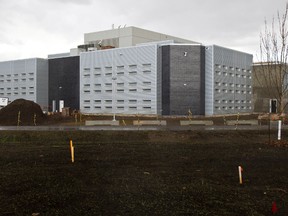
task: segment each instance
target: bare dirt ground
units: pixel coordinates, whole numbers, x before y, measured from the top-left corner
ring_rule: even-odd
[[[127,132],[97,131],[50,132],[0,131],[0,215],[134,215],[240,215],[271,215],[272,202],[276,202],[277,208],[275,215],[288,215],[288,148],[283,145],[268,145],[268,134],[264,131],[183,131],[179,132],[167,131],[156,132],[146,131]],[[71,162],[69,142],[72,138],[75,149],[75,163]],[[239,185],[238,172],[238,165],[243,166],[243,184]],[[288,133],[284,132],[283,139],[287,141]],[[271,137],[276,137],[277,133],[273,130]]]

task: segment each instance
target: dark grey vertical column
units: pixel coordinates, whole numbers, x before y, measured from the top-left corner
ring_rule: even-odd
[[[57,101],[56,102],[56,109],[59,110],[59,100],[64,100],[65,107],[70,107],[70,108],[79,110],[80,84],[79,75],[79,56],[75,56],[73,57],[57,58],[53,59],[49,59],[49,109],[51,112],[52,108],[53,100]]]
[[[163,77],[162,83],[163,97],[162,99],[163,115],[188,115],[189,110],[195,115],[203,115],[205,111],[205,47],[198,45],[170,45],[162,47],[162,69]]]
[[[162,49],[162,115],[170,115],[170,46],[163,46]]]
[[[200,68],[200,77],[201,81],[200,90],[200,115],[205,115],[205,86],[206,82],[205,77],[205,67],[206,63],[205,58],[206,53],[205,49],[207,49],[203,46],[200,47],[201,51]]]

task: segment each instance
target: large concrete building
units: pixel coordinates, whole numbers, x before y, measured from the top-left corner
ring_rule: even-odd
[[[252,70],[253,56],[249,54],[213,45],[213,46],[206,46],[205,83],[205,114],[208,115],[241,113],[249,113],[253,112],[252,93]]]
[[[89,33],[84,34],[84,45],[79,45],[78,48],[71,49],[71,55],[78,55],[80,52],[99,49],[112,48],[119,48],[136,46],[138,44],[171,40],[175,41],[177,43],[187,43],[200,44],[200,43],[180,38],[161,33],[156,32],[143,29],[131,26],[132,27],[119,28],[108,30]]]
[[[288,88],[288,82],[287,71],[288,67],[285,63],[263,62],[258,62],[253,64],[253,92],[254,110],[255,112],[276,113],[288,112],[288,94],[287,96]]]
[[[48,111],[48,59],[33,58],[31,59],[27,59],[10,61],[0,62],[0,97],[7,97],[11,101],[17,99],[22,98],[33,101],[39,104],[43,110]]]
[[[83,113],[134,114],[181,115],[186,115],[191,112],[195,115],[212,115],[245,112],[252,112],[252,82],[251,77],[252,55],[217,46],[205,46],[200,43],[171,36],[134,27],[123,28],[84,34],[84,44],[72,49],[68,53],[49,55],[48,60],[35,59],[37,65],[42,65],[34,68],[33,73],[23,63],[17,67],[17,73],[23,72],[27,77],[34,75],[34,81],[40,79],[33,85],[35,97],[26,92],[26,96],[20,91],[12,92],[16,81],[6,76],[15,72],[7,72],[8,65],[18,65],[17,61],[0,62],[0,80],[6,85],[0,88],[0,96],[9,97],[10,101],[19,98],[30,99],[38,103],[43,107],[49,107],[49,111],[61,110],[62,106],[78,109]],[[32,89],[29,83],[22,82],[26,88]]]

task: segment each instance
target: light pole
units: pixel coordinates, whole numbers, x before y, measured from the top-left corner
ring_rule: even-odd
[[[62,112],[62,108],[64,108],[61,106],[65,106],[64,105],[63,101],[62,96],[63,98],[62,93],[62,86],[59,86],[58,89],[58,104],[59,108],[58,111],[61,112]]]
[[[115,90],[116,90],[115,86],[115,82],[117,79],[116,75],[115,77],[114,75],[112,78],[112,86],[113,84],[112,89],[112,102],[113,116],[113,121],[116,121],[115,106]]]

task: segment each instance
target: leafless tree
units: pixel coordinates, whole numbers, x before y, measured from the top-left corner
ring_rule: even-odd
[[[288,94],[288,52],[288,28],[287,24],[288,8],[288,2],[286,5],[284,13],[282,15],[278,10],[276,20],[274,17],[271,24],[269,26],[266,19],[265,24],[264,31],[260,33],[260,62],[257,70],[254,70],[254,84],[264,87],[261,89],[265,91],[267,96],[272,99],[272,98],[277,100],[277,113],[283,113],[288,102],[287,98]]]

